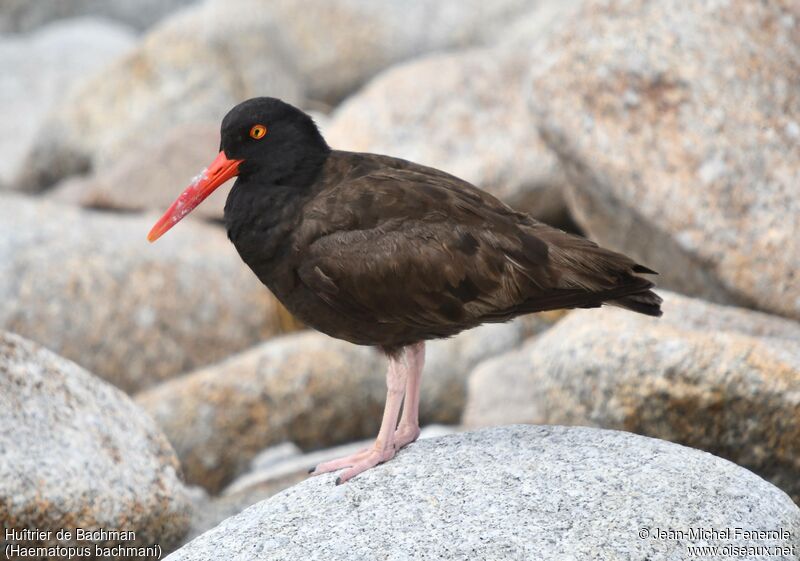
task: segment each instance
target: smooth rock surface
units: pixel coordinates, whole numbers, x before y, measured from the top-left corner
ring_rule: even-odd
[[[536,560],[595,559],[668,561],[690,558],[687,547],[698,545],[781,546],[790,552],[772,557],[786,561],[795,559],[800,545],[800,510],[785,494],[747,470],[703,452],[632,434],[586,428],[511,426],[420,441],[401,451],[394,460],[368,471],[342,486],[334,486],[335,473],[314,477],[248,509],[207,532],[168,557],[170,561],[222,559],[255,561],[273,559],[359,559]],[[786,539],[678,540],[639,537],[643,530],[706,528],[783,529],[791,535]]]
[[[291,0],[210,0],[185,8],[153,28],[133,54],[116,62],[113,67],[82,82],[79,92],[62,102],[42,127],[25,160],[25,167],[13,182],[30,190],[46,188],[66,177],[105,166],[129,151],[147,144],[177,124],[219,119],[237,102],[258,95],[268,95],[303,105],[307,99],[330,106],[386,67],[430,51],[492,43],[509,23],[536,8],[543,0],[504,0],[488,3],[475,0],[416,0],[400,3],[380,3],[357,0],[295,2]]]
[[[208,166],[218,153],[220,144],[220,122],[198,123],[174,126],[150,147],[132,151],[123,155],[87,176],[74,176],[63,181],[45,195],[53,200],[89,208],[128,211],[152,210],[161,213],[169,206],[192,179]],[[235,179],[215,190],[191,215],[222,221],[226,199]],[[312,116],[319,127],[324,131],[328,120],[326,115],[311,111]]]
[[[124,154],[87,176],[74,176],[63,181],[45,195],[53,200],[89,208],[128,211],[152,210],[161,213],[169,206],[192,179],[208,166],[218,153],[220,144],[220,122],[197,123],[174,126],[151,146]],[[235,179],[215,190],[191,215],[222,221],[225,202]],[[324,129],[328,120],[326,116],[312,111],[312,116],[319,127]]]
[[[138,395],[137,402],[149,412],[165,432],[178,453],[188,481],[215,492],[246,468],[253,457],[263,448],[288,440],[306,449],[321,448],[377,435],[386,394],[385,380],[386,358],[371,348],[359,347],[312,331],[274,339],[223,362],[166,382]],[[534,317],[507,324],[482,326],[452,339],[428,343],[427,362],[422,381],[420,412],[421,423],[456,423],[460,418],[466,398],[466,375],[481,360],[513,348],[529,336],[549,327],[556,316]]]
[[[355,453],[374,444],[374,439],[357,442],[304,454],[294,444],[286,443],[270,448],[262,452],[252,461],[250,471],[237,478],[217,496],[210,497],[198,488],[193,488],[196,495],[194,503],[193,518],[187,541],[212,528],[228,517],[235,515],[252,505],[266,499],[291,486],[309,477],[308,469],[323,462]],[[420,439],[436,437],[454,432],[453,428],[437,425],[431,425],[422,428]],[[272,456],[269,465],[263,465],[266,458]],[[280,459],[274,457],[282,454],[286,455]]]
[[[660,291],[665,298],[663,318],[655,319],[616,309],[572,312],[554,328],[515,351],[483,362],[470,374],[468,402],[463,421],[469,427],[521,422],[587,425],[631,431],[700,448],[729,459],[752,470],[776,484],[800,502],[800,324],[777,317],[712,304]]]
[[[372,349],[336,340],[315,332],[305,332],[274,339],[227,360],[162,384],[138,395],[135,400],[152,416],[167,435],[178,454],[188,482],[216,492],[234,476],[245,470],[252,458],[265,447],[288,440],[304,447],[321,447],[331,442],[345,442],[354,436],[365,437],[378,429],[385,391],[384,377],[385,359]]]
[[[25,168],[16,181],[21,186],[30,190],[45,188],[68,176],[93,168],[101,169],[130,152],[151,146],[176,125],[198,122],[219,122],[229,109],[242,100],[259,95],[271,95],[295,104],[302,100],[302,90],[289,60],[276,42],[277,33],[269,13],[260,0],[210,0],[182,10],[162,22],[147,34],[135,50],[109,67],[83,81],[72,95],[65,97],[41,127],[27,156]]]
[[[268,9],[276,21],[287,50],[293,55],[294,63],[305,82],[309,97],[334,104],[380,71],[392,65],[430,51],[461,48],[491,42],[501,36],[506,26],[546,1],[544,0],[498,0],[491,2],[476,0],[407,0],[403,2],[375,2],[367,0],[308,0],[302,3],[291,0],[270,0]],[[424,93],[424,84],[417,93]]]
[[[426,360],[422,378],[420,405],[420,418],[422,424],[455,424],[460,422],[467,396],[467,378],[472,369],[482,361],[517,347],[530,337],[545,331],[555,324],[566,314],[562,310],[524,316],[505,324],[485,324],[462,333],[450,339],[426,342]]]
[[[221,359],[279,331],[276,301],[242,262],[221,229],[187,219],[152,246],[145,237],[158,215],[124,216],[82,210],[16,195],[0,195],[0,328],[11,330],[38,342],[75,361],[126,391],[135,391],[181,373]]]
[[[800,199],[797,194],[800,177],[800,6],[797,2],[707,1],[687,4],[678,0],[590,0],[531,52],[530,103],[549,145],[558,152],[569,176],[568,202],[577,220],[593,238],[659,271],[663,285],[719,302],[743,305],[800,319]]]
[[[308,470],[322,463],[353,454],[374,444],[374,439],[366,439],[330,448],[304,453],[292,443],[286,443],[268,448],[260,453],[251,462],[250,470],[236,479],[221,492],[221,496],[228,497],[245,495],[266,485],[272,485],[289,476],[301,475],[305,478],[308,474]],[[441,425],[428,425],[421,428],[419,440],[431,438],[436,438],[458,432],[461,427]],[[265,458],[280,453],[287,455],[270,460],[265,466]],[[292,446],[294,450],[287,454],[286,445]]]
[[[146,28],[177,8],[190,4],[197,0],[34,0],[3,0],[0,16],[0,32],[22,32],[30,30],[52,20],[91,15],[105,17],[122,22],[141,30]]]
[[[556,157],[539,138],[535,123],[529,116],[523,87],[527,57],[520,49],[473,49],[451,53],[429,55],[392,68],[376,77],[360,92],[350,97],[336,111],[326,138],[331,145],[341,149],[388,154],[440,169],[462,178],[486,190],[516,208],[551,223],[562,221],[565,210],[563,194],[566,178]]]
[[[31,545],[91,546],[92,542],[55,540],[57,530],[81,528],[136,532],[136,545],[160,544],[165,551],[178,544],[189,525],[188,499],[178,476],[179,463],[166,439],[150,418],[120,391],[96,378],[75,364],[21,337],[0,331],[0,425],[4,430],[0,431],[0,528],[34,528],[53,531],[52,539],[27,543]],[[113,540],[93,542],[107,545],[119,543]]]
[[[101,68],[115,58],[133,47],[134,39],[132,30],[122,25],[97,18],[77,18],[53,23],[30,34],[19,36],[0,36],[0,67],[8,70],[0,74],[0,115],[3,125],[3,133],[0,137],[0,188],[12,188],[11,179],[20,172],[20,167],[35,138],[36,133],[52,106],[62,99],[84,76]],[[28,6],[38,3],[25,1]]]
[[[163,213],[190,182],[216,157],[220,143],[219,123],[210,123],[179,125],[168,132],[152,146],[125,154],[105,168],[98,170],[90,176],[75,177],[66,180],[48,194],[53,200],[95,208],[129,211],[150,210]],[[192,212],[193,216],[222,220],[225,202],[233,180],[219,188]]]
[[[546,40],[548,36],[552,31],[557,29],[575,15],[585,0],[539,0],[532,8],[510,22],[504,27],[495,44],[499,46],[515,49],[529,49]]]

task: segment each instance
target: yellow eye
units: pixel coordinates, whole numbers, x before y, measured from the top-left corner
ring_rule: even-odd
[[[253,126],[250,130],[249,136],[254,139],[260,139],[264,137],[267,131],[266,127],[262,124],[258,124]]]

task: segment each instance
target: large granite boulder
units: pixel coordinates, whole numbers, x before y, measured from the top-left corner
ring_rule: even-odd
[[[0,200],[0,327],[24,335],[71,359],[126,391],[135,391],[181,373],[221,359],[279,331],[277,301],[242,262],[220,228],[186,220],[153,245],[148,244],[145,237],[158,215],[128,216],[92,212],[15,195],[1,195]]]
[[[305,332],[274,339],[230,359],[160,385],[138,395],[137,402],[149,412],[166,433],[181,459],[188,481],[215,492],[248,466],[252,458],[263,448],[289,440],[306,449],[320,448],[376,435],[378,430],[386,393],[385,382],[386,358],[373,349],[361,347],[314,332]],[[507,324],[483,326],[448,340],[428,343],[427,362],[422,381],[420,415],[421,423],[456,423],[460,419],[466,396],[466,376],[477,363],[491,356],[512,349],[527,337],[548,327],[553,317],[532,318]]]
[[[313,0],[305,2],[290,0],[208,0],[201,4],[187,7],[165,20],[148,33],[138,49],[106,71],[85,81],[78,94],[64,101],[41,129],[26,162],[26,169],[14,183],[29,189],[40,189],[56,183],[59,179],[93,168],[102,167],[138,145],[149,142],[177,124],[209,119],[218,121],[233,104],[255,95],[268,95],[304,105],[308,100],[316,102],[318,107],[336,103],[380,71],[396,63],[430,51],[491,43],[502,35],[503,29],[523,14],[528,14],[546,0],[501,0],[489,3],[478,0],[417,0],[402,2],[365,2],[361,0]]]
[[[138,395],[136,400],[159,424],[178,453],[188,482],[200,485],[213,492],[217,491],[235,475],[244,470],[255,455],[267,446],[289,440],[305,447],[320,447],[329,442],[344,442],[356,435],[364,437],[378,427],[384,393],[384,358],[370,348],[357,346],[313,332],[305,332],[274,339],[225,361],[162,384]]]
[[[122,22],[141,30],[146,28],[177,8],[194,2],[197,0],[35,0],[3,0],[0,16],[0,32],[22,32],[30,30],[50,21],[79,16],[102,16]]]
[[[599,242],[624,252],[660,272],[663,285],[724,303],[734,303],[800,319],[800,239],[796,217],[800,214],[800,87],[800,4],[791,1],[755,2],[748,0],[713,2],[588,0],[575,16],[562,21],[531,53],[530,101],[548,144],[558,152],[571,180],[567,200],[579,223]]]
[[[485,324],[464,332],[450,339],[430,341],[426,345],[426,359],[423,374],[420,402],[420,418],[422,424],[455,424],[460,422],[467,398],[467,382],[469,374],[476,365],[489,358],[520,346],[525,340],[550,328],[564,316],[563,310],[525,316],[504,324]]]
[[[515,207],[545,221],[560,222],[565,211],[562,193],[566,179],[557,159],[539,137],[535,124],[528,115],[523,87],[527,57],[519,49],[474,49],[450,53],[429,55],[390,69],[372,80],[367,87],[351,97],[336,110],[327,137],[330,145],[341,149],[389,154],[447,171],[486,190]]]
[[[490,43],[502,36],[505,28],[521,16],[534,10],[548,0],[498,0],[491,2],[476,0],[409,0],[402,2],[366,2],[362,0],[309,0],[299,3],[293,0],[271,0],[269,10],[277,23],[288,51],[292,53],[296,65],[306,84],[308,95],[315,99],[334,103],[354,90],[380,71],[404,60],[413,58],[427,52]],[[427,85],[421,85],[417,93],[423,93]]]
[[[0,331],[0,448],[0,525],[4,533],[3,545],[16,542],[28,546],[90,547],[93,555],[80,555],[86,559],[94,559],[94,545],[159,546],[166,552],[179,543],[189,526],[189,501],[179,477],[178,460],[166,439],[150,418],[124,394],[71,362],[16,335]],[[59,530],[70,530],[74,539],[78,528],[91,531],[134,532],[136,540],[98,537],[90,540],[59,540],[56,535]],[[10,529],[50,531],[49,539],[32,538],[8,533]],[[26,555],[13,555],[7,558],[39,558]]]
[[[470,374],[468,403],[464,415],[465,425],[475,426],[521,422],[588,425],[627,430],[690,445],[727,458],[757,472],[800,500],[800,324],[765,314],[721,306],[664,292],[664,318],[656,319],[612,309],[573,312],[552,329],[516,351],[483,362]]]
[[[183,124],[209,121],[218,123],[231,107],[242,100],[259,95],[271,95],[295,103],[302,101],[302,90],[291,64],[277,42],[278,32],[261,0],[232,0],[224,2],[213,0],[185,8],[162,22],[147,34],[135,50],[84,80],[72,95],[65,96],[40,128],[34,144],[28,153],[25,166],[15,182],[15,187],[32,190],[48,187],[62,178],[93,168],[105,167],[128,153],[156,143],[173,127]]]
[[[152,210],[163,212],[200,171],[209,165],[219,151],[220,139],[220,124],[208,122],[176,126],[150,146],[124,154],[117,160],[87,176],[77,176],[64,181],[46,195],[54,200],[91,208],[130,211]],[[230,185],[220,187],[193,212],[193,216],[200,216],[211,219],[222,219],[224,206]]]
[[[89,175],[74,176],[61,182],[43,196],[59,201],[89,208],[114,210],[123,212],[149,210],[163,212],[199,172],[207,167],[218,152],[220,144],[220,122],[198,122],[174,127],[150,146],[128,152],[104,167],[96,169]],[[212,220],[222,221],[225,202],[234,179],[217,189],[199,206],[193,211],[192,216],[199,216]],[[325,115],[313,111],[309,112],[323,132],[328,120]]]
[[[373,439],[365,440],[303,454],[297,446],[288,442],[265,449],[254,458],[247,472],[238,477],[217,496],[210,496],[198,487],[192,488],[193,498],[193,516],[187,541],[212,528],[228,517],[235,515],[252,505],[270,497],[307,478],[310,467],[355,453],[373,444]],[[439,425],[429,425],[422,428],[419,440],[454,433],[454,428]]]
[[[794,560],[800,547],[800,509],[782,492],[749,471],[707,453],[632,434],[586,428],[512,426],[419,441],[400,452],[396,458],[336,487],[334,473],[313,477],[221,523],[168,557],[170,561],[221,559],[275,560],[282,559],[358,559],[535,560],[598,559],[668,561],[703,556],[700,547],[772,547],[773,559]],[[688,534],[707,529],[746,529],[751,535],[734,535],[729,538]],[[769,530],[769,535],[752,535],[756,530]],[[667,534],[672,531],[685,533],[684,538]],[[738,559],[757,559],[746,553]]]
[[[0,189],[13,187],[12,178],[19,173],[25,157],[34,142],[39,127],[45,121],[48,111],[55,105],[86,75],[97,71],[118,56],[132,48],[134,41],[133,31],[122,25],[95,18],[77,18],[53,23],[30,34],[0,36],[0,66],[8,70],[0,74],[0,120],[3,124],[3,133],[0,139]],[[26,6],[38,3],[25,1]]]

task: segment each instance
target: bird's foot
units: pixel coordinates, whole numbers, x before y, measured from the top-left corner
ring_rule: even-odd
[[[379,464],[387,461],[393,458],[397,452],[393,442],[386,446],[379,446],[377,442],[373,447],[367,448],[348,456],[319,464],[310,473],[317,475],[334,471],[344,468],[349,468],[340,474],[336,481],[337,485],[345,482],[357,475]]]
[[[415,424],[411,424],[405,425],[401,423],[395,431],[394,436],[395,449],[399,450],[409,444],[417,440],[421,431],[419,426]]]
[[[327,473],[351,466],[366,457],[367,453],[373,449],[370,448],[364,448],[348,456],[321,463],[309,470],[309,474],[318,475]]]

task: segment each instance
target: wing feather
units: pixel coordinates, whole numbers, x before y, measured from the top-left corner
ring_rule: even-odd
[[[605,300],[647,291],[652,283],[634,274],[645,269],[623,255],[599,248],[596,244],[540,223],[509,208],[494,197],[451,175],[401,160],[372,155],[376,166],[361,165],[360,174],[327,189],[325,195],[315,199],[304,214],[306,222],[299,229],[306,237],[301,245],[306,248],[297,272],[299,280],[337,311],[370,322],[401,324],[435,333],[452,331],[452,326],[468,327],[488,321],[504,321],[522,313],[558,308],[599,306]]]

